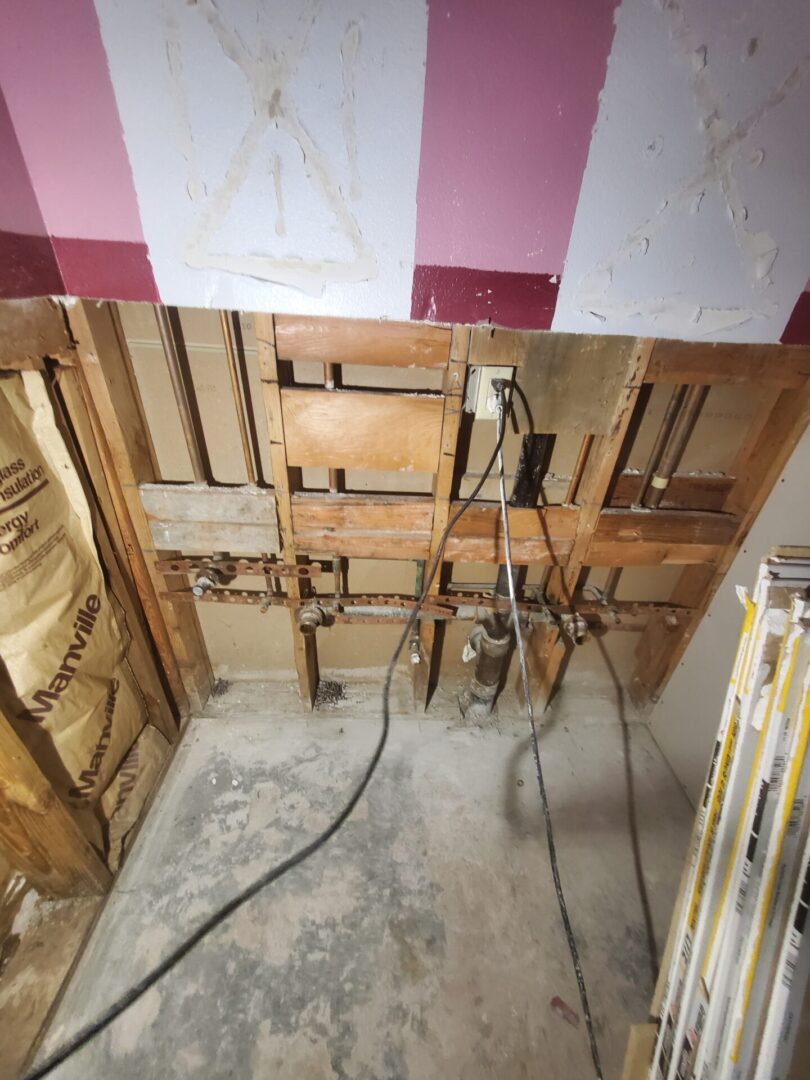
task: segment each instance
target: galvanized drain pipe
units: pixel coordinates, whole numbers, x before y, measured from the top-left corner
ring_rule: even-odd
[[[513,631],[519,633],[520,627],[512,627],[509,618],[496,611],[475,627],[469,638],[469,646],[476,654],[475,670],[468,685],[459,697],[459,706],[464,717],[475,722],[488,718],[492,712],[511,652]],[[536,507],[556,436],[531,434],[523,437],[509,505],[516,508],[531,508]],[[495,590],[496,598],[503,600],[505,608],[509,602],[509,578],[507,565],[500,565]]]
[[[462,715],[467,719],[476,722],[488,718],[492,713],[503,673],[504,665],[511,649],[511,628],[498,613],[492,613],[481,623],[477,624],[470,638],[470,643],[477,655],[475,670],[468,685],[459,697],[459,704]]]
[[[669,440],[676,420],[682,408],[685,394],[687,389],[685,385],[677,385],[673,391],[670,397],[641,482],[638,498],[638,505],[644,505],[647,492],[660,461],[663,452]]]
[[[677,413],[671,431],[643,500],[643,506],[650,508],[658,508],[664,493],[679,463],[708,392],[708,386],[690,385],[683,398],[683,402]]]

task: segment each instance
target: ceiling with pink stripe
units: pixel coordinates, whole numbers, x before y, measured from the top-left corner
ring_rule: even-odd
[[[479,322],[518,327],[745,341],[810,341],[810,137],[810,23],[802,0],[605,0],[501,0],[322,0],[196,0],[146,0],[134,5],[112,0],[7,0],[0,16],[0,295],[67,294],[177,304],[352,316]]]

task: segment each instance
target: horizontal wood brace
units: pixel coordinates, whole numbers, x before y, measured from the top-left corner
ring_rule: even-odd
[[[738,528],[738,519],[731,514],[668,510],[655,511],[608,509],[601,513],[584,560],[586,566],[617,566],[712,563],[719,557],[725,546],[731,542]]]
[[[314,555],[334,555],[392,559],[424,559],[428,554],[431,499],[419,496],[294,495],[291,503],[297,548]],[[604,510],[599,517],[587,558],[590,565],[655,565],[661,563],[697,563],[711,561],[736,528],[736,519],[727,514],[658,510],[654,511]],[[564,565],[571,550],[579,514],[577,507],[554,506],[531,509],[510,509],[514,561],[519,564]],[[478,503],[471,506],[455,527],[446,544],[445,561],[500,563],[505,558],[502,527],[497,503]],[[451,517],[461,504],[451,504]]]
[[[292,497],[292,521],[297,551],[314,555],[411,560],[428,558],[431,532],[433,500],[430,496],[296,493]],[[273,489],[185,484],[141,484],[139,488],[157,550],[240,553],[275,552],[280,547]],[[738,525],[736,516],[717,512],[660,509],[655,511],[612,508],[601,511],[586,557],[587,565],[607,566],[705,563],[713,560],[734,535]],[[528,509],[510,508],[513,555],[517,564],[565,565],[575,536],[580,510],[573,506],[551,506]],[[473,503],[455,527],[446,544],[445,561],[501,563],[505,557],[499,507],[496,503]],[[449,509],[452,516],[462,504],[455,501]]]
[[[410,368],[445,368],[449,359],[451,331],[446,328],[413,323],[277,315],[275,319],[275,341],[278,358],[284,360],[305,360],[336,364],[388,366]]]
[[[705,475],[675,474],[669,481],[661,500],[660,509],[670,509],[702,511],[719,511],[723,506],[728,495],[734,484],[734,477],[726,475]],[[642,479],[641,474],[624,472],[618,476],[614,485],[610,500],[610,508],[629,507],[637,503]]]
[[[749,382],[786,388],[802,388],[810,375],[810,348],[797,346],[763,345],[741,346],[735,343],[688,343],[667,339],[658,339],[655,343],[644,381],[650,383],[714,385]]]

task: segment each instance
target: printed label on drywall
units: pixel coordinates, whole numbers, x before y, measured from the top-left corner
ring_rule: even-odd
[[[0,380],[0,651],[7,676],[1,693],[17,730],[63,799],[79,808],[95,806],[145,722],[145,707],[125,657],[126,650],[96,554],[86,502],[40,383],[17,375]]]

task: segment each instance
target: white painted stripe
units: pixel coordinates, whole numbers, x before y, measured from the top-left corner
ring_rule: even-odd
[[[353,316],[409,317],[410,307],[427,25],[425,0],[346,0],[342,3],[286,3],[282,0],[216,0],[144,0],[140,3],[95,0],[131,162],[144,230],[161,298],[171,304]]]
[[[554,330],[660,335],[690,339],[772,342],[780,337],[810,271],[810,142],[805,135],[810,102],[810,27],[805,0],[777,0],[737,13],[736,6],[711,0],[624,0],[617,14],[616,31],[553,322]]]

